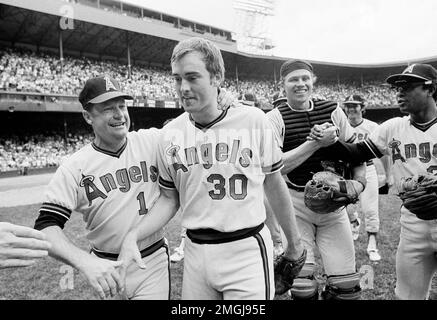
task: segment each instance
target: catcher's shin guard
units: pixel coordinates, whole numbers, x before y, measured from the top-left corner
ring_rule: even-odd
[[[361,295],[360,278],[359,273],[352,273],[354,274],[342,275],[328,276],[325,288],[322,293],[323,300],[359,300]]]
[[[305,264],[297,277],[294,281],[293,285],[290,291],[294,300],[318,300],[318,283],[314,276],[315,269],[315,265],[311,263],[312,264]]]

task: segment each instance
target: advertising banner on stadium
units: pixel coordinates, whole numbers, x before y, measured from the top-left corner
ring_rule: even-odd
[[[173,101],[165,101],[164,107],[167,108],[176,108],[176,103]]]
[[[155,108],[155,100],[149,99],[147,101],[147,107],[154,108]]]

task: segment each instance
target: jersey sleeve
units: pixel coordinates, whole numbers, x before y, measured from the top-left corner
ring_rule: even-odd
[[[166,149],[167,142],[165,138],[166,134],[165,135],[166,130],[164,128],[160,133],[157,155],[157,160],[159,176],[159,184],[162,188],[169,189],[176,189],[171,173],[169,165],[166,154],[167,150]]]
[[[261,121],[261,135],[262,135],[260,148],[261,152],[261,163],[262,169],[265,174],[273,173],[281,170],[283,166],[282,156],[282,152],[277,142],[277,138],[274,127],[266,116],[262,114]]]
[[[273,130],[274,137],[277,144],[281,149],[283,148],[283,144],[285,132],[285,128],[283,120],[280,113],[277,108],[276,108],[266,113],[267,117]]]
[[[364,142],[369,149],[371,150],[375,157],[379,158],[385,155],[390,155],[388,136],[388,134],[391,130],[392,124],[393,126],[393,121],[388,120],[375,128],[375,129]]]
[[[356,136],[353,129],[349,123],[349,122],[346,115],[343,111],[338,105],[337,108],[332,112],[331,117],[334,124],[339,128],[340,132],[339,139],[341,140],[349,143],[354,142]]]
[[[67,167],[62,164],[57,170],[46,189],[43,202],[39,210],[39,215],[35,223],[35,229],[40,230],[50,226],[57,225],[62,229],[67,221],[69,220],[72,212],[77,207],[78,188],[78,184],[73,175]]]

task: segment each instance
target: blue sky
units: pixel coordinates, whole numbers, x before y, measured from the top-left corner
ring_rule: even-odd
[[[437,0],[298,0],[276,0],[275,18],[271,26],[275,48],[273,53],[279,56],[331,62],[358,64],[375,64],[389,62],[405,61],[428,57],[437,56]],[[235,30],[235,17],[232,12],[232,0],[124,0],[128,2],[141,4],[142,6],[230,30]]]

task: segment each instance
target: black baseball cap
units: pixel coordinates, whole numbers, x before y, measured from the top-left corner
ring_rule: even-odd
[[[313,66],[308,61],[302,60],[288,60],[281,65],[280,71],[280,75],[283,79],[287,75],[293,71],[303,69],[310,71],[312,74],[313,70]]]
[[[126,99],[133,100],[133,97],[125,93],[121,92],[119,84],[116,80],[108,76],[101,76],[88,79],[79,95],[79,100],[84,109],[89,104],[95,104],[100,103],[116,98],[120,97]]]
[[[386,80],[386,82],[392,85],[396,86],[400,86],[407,83],[416,82],[423,82],[423,84],[431,84],[437,82],[437,70],[432,66],[428,64],[412,64],[405,69],[401,74],[397,74],[389,76]]]
[[[346,98],[343,103],[345,105],[347,104],[360,105],[364,104],[365,101],[366,100],[359,95],[355,94],[347,97]]]

